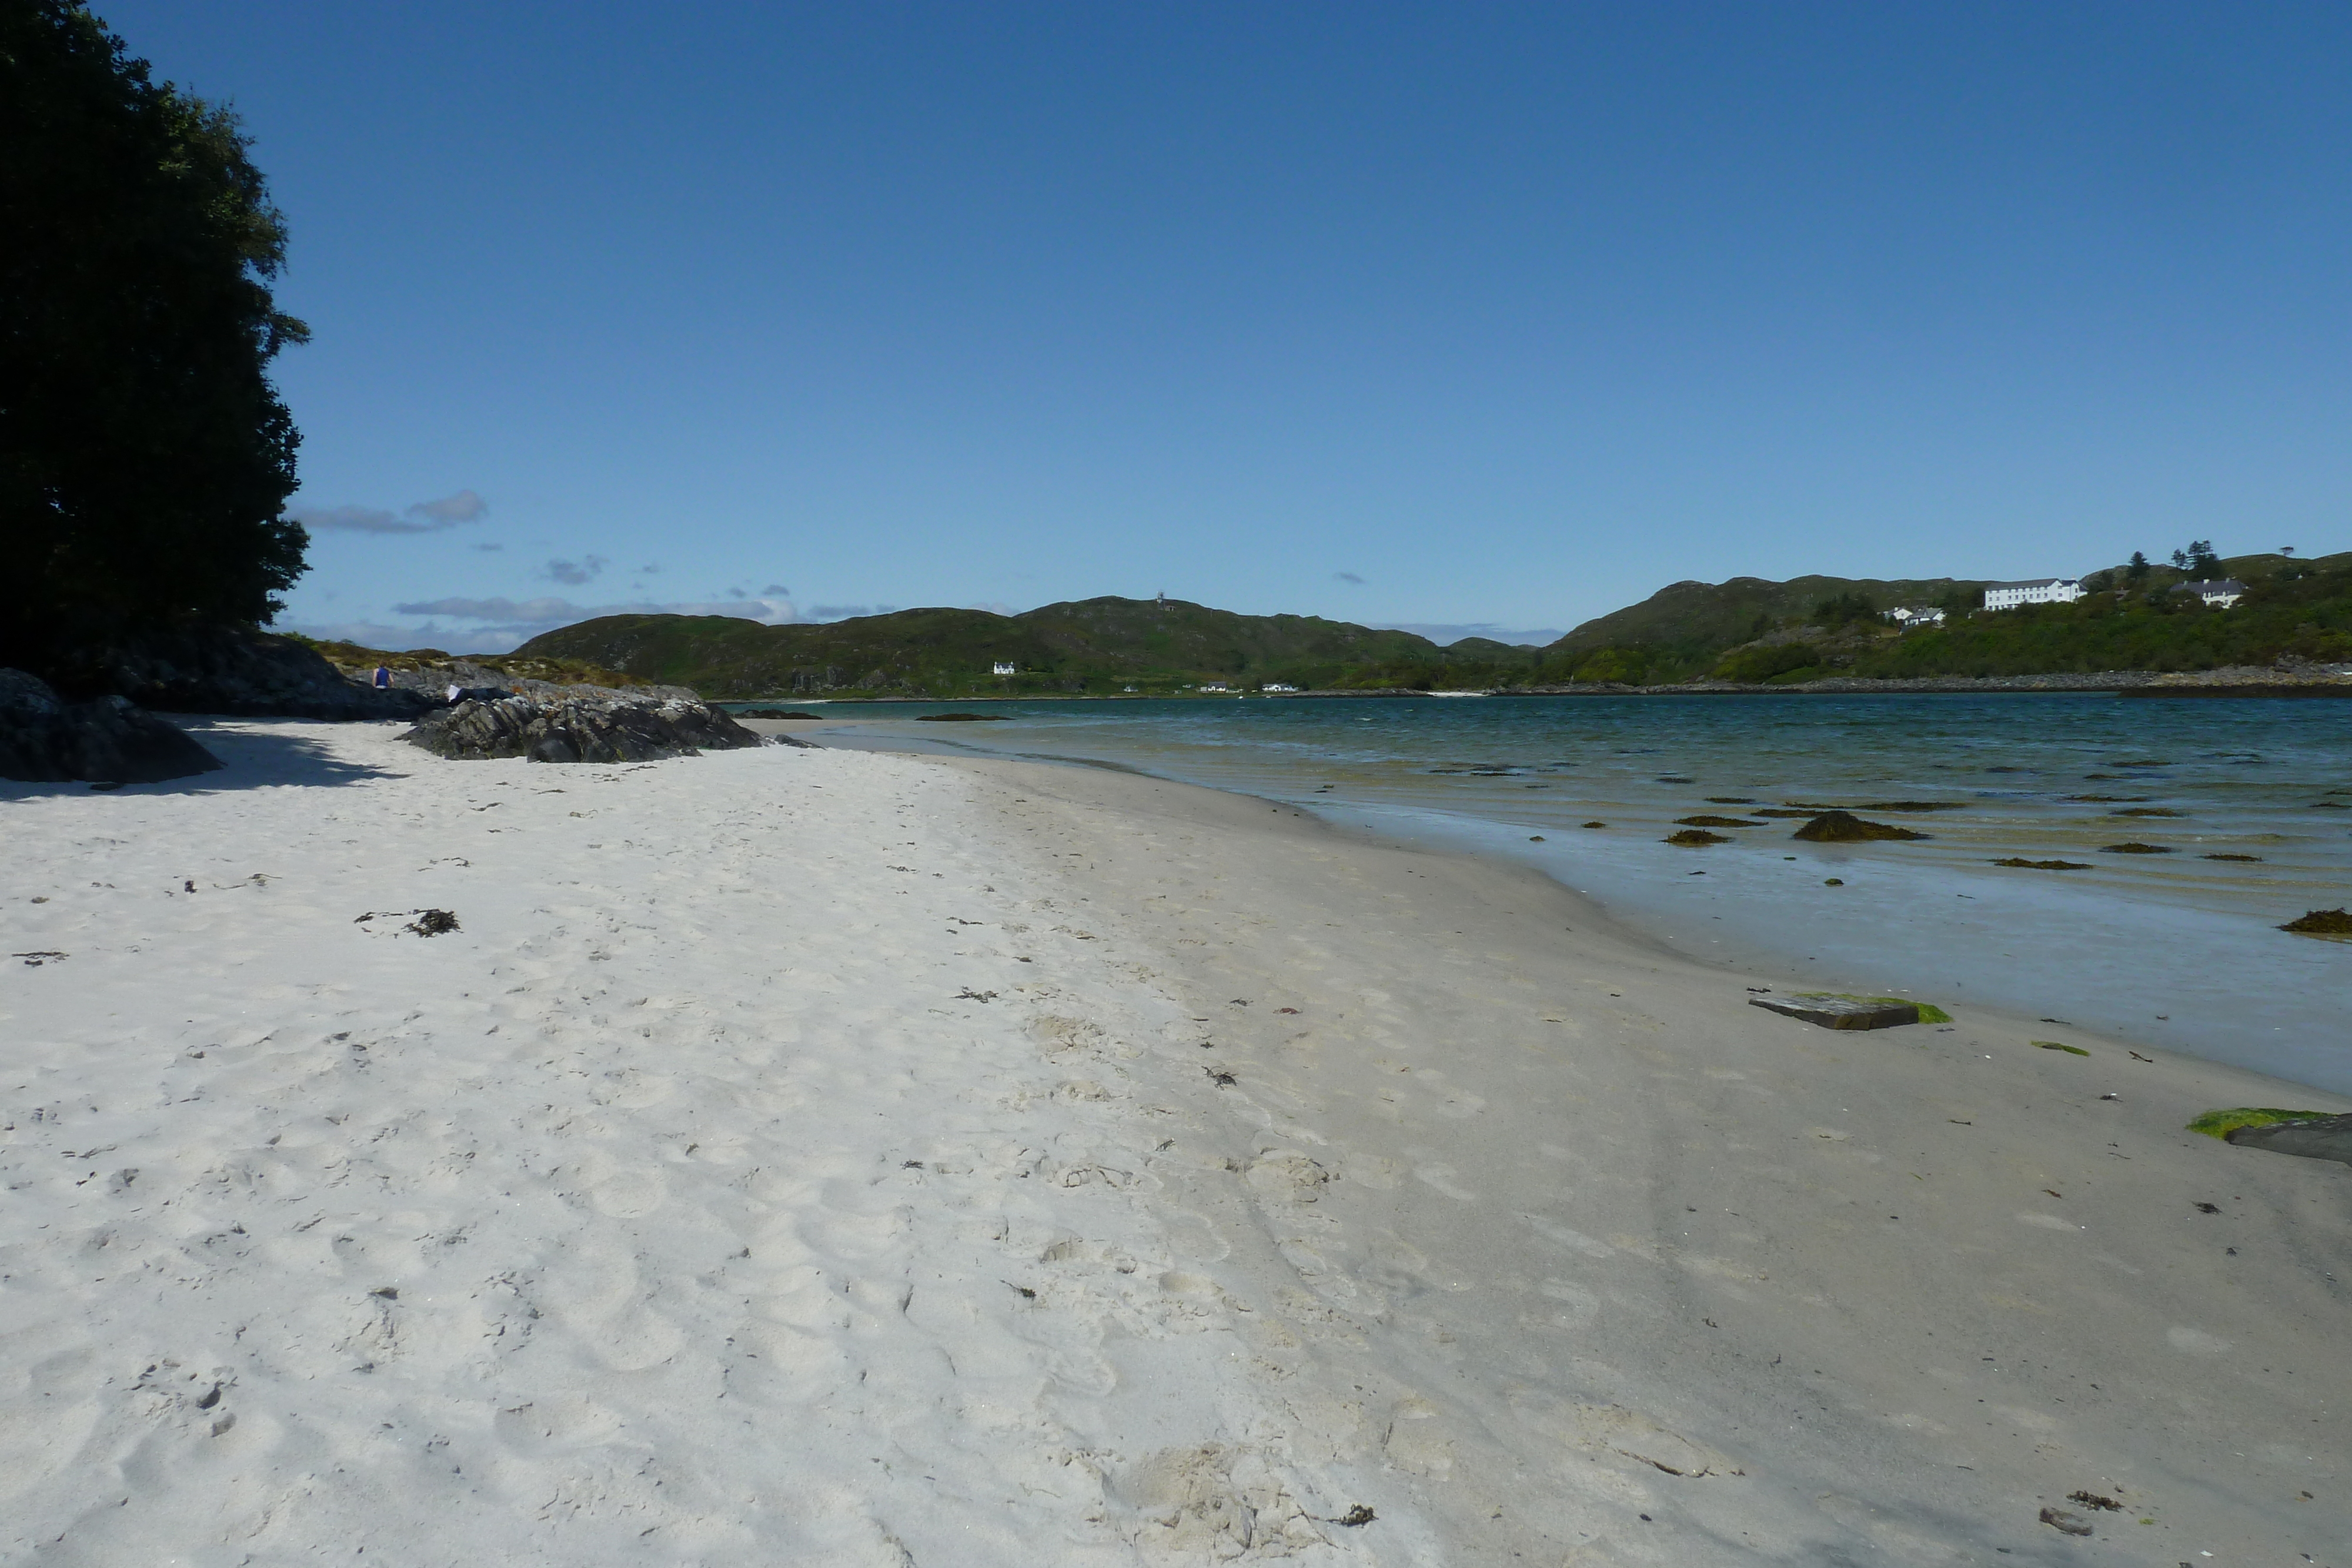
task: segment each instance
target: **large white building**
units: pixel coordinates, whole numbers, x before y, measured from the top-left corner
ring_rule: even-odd
[[[1987,610],[2007,610],[2028,604],[2070,602],[2084,598],[2084,591],[2079,580],[2050,578],[1989,584],[1985,589],[1984,606]]]

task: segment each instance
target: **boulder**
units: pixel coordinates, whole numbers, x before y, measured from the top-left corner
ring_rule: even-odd
[[[2341,1162],[2352,1166],[2352,1114],[2235,1127],[2224,1134],[2227,1143],[2284,1154]]]
[[[1915,1024],[1923,1020],[1918,1006],[1887,999],[1832,997],[1798,997],[1785,999],[1751,997],[1748,1004],[1829,1029],[1843,1030],[1865,1030]]]
[[[83,703],[68,703],[45,683],[21,671],[0,669],[0,778],[36,782],[145,783],[192,776],[221,768],[223,764],[181,729],[119,696],[103,696]]]
[[[299,642],[244,627],[215,624],[159,628],[60,658],[52,678],[68,691],[81,695],[119,695],[147,707],[173,712],[343,720],[415,718],[433,706],[434,696],[418,691],[378,691],[345,676],[315,650]]]
[[[463,759],[522,757],[539,762],[622,762],[697,755],[702,749],[759,747],[763,739],[722,711],[685,699],[649,700],[616,694],[552,697],[519,694],[487,699],[470,698],[428,716],[401,737],[444,758]],[[777,744],[806,745],[778,737]]]

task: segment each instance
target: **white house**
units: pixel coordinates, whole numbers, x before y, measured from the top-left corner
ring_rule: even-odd
[[[1296,685],[1276,682],[1265,684],[1260,689],[1266,693],[1294,693],[1299,689]]]
[[[2246,591],[2246,584],[2233,579],[2187,580],[2175,585],[2171,591],[2195,593],[2210,607],[2229,608],[2233,606]]]
[[[2030,604],[2071,602],[2084,597],[2084,591],[2079,580],[2050,578],[1989,584],[1986,588],[1984,607],[1988,610],[2005,610]]]
[[[1923,605],[1899,605],[1886,612],[1886,617],[1905,631],[1942,624],[1946,618],[1946,612],[1940,608]]]
[[[1018,673],[1017,665],[1014,662],[994,661],[992,667],[992,674],[999,676],[1013,675]]]
[[[1228,685],[1224,683],[1208,683],[1201,685],[1198,689],[1205,693],[1223,693],[1228,691]]]

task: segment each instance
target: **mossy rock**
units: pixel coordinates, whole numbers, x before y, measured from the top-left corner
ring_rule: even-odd
[[[2315,910],[2279,926],[2281,930],[2295,934],[2326,936],[2352,936],[2352,913],[2342,907],[2330,910]]]
[[[1697,828],[1750,828],[1764,825],[1759,822],[1734,817],[1708,814],[1700,814],[1675,820],[1678,825]]]
[[[1829,810],[1815,816],[1792,835],[1798,840],[1819,842],[1848,842],[1922,840],[1929,835],[1905,828],[1866,821],[1843,810]]]
[[[2266,1125],[2285,1122],[2326,1119],[2338,1113],[2333,1112],[2272,1108],[2239,1107],[2215,1110],[2200,1114],[2186,1124],[2186,1130],[2225,1141],[2230,1132],[2242,1127]]]
[[[2091,862],[2074,862],[2062,860],[2034,860],[2020,857],[2011,857],[1991,861],[1994,865],[2005,867],[2052,870],[2092,869]]]
[[[1686,829],[1668,836],[1664,841],[1680,847],[1703,847],[1732,841],[1727,837],[1699,829]]]
[[[1908,1006],[1917,1009],[1920,1023],[1944,1024],[1952,1022],[1950,1015],[1939,1007],[1907,998],[1877,997],[1843,993],[1795,993],[1800,997],[1810,998],[1829,998],[1847,1001],[1873,1003],[1887,1006]]]
[[[2200,857],[2210,861],[2260,863],[2263,857],[2250,854],[2229,852],[2212,852]]]
[[[1583,828],[1589,830],[1605,829],[1608,825],[1605,821],[1589,821],[1580,825]]]
[[[2171,848],[2136,841],[2126,841],[2102,847],[2098,852],[2147,855],[2166,854],[2175,852]]]

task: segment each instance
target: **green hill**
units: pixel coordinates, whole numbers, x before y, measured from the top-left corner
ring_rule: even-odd
[[[1550,678],[1659,683],[1696,678],[1707,673],[1726,651],[1768,634],[1778,626],[1807,621],[1816,607],[1841,601],[1850,610],[1864,601],[1874,613],[1902,604],[1971,606],[1981,602],[1982,580],[1856,580],[1811,574],[1780,583],[1751,577],[1734,578],[1717,585],[1690,580],[1664,588],[1645,601],[1585,622],[1544,650],[1543,672]]]
[[[2274,554],[2243,556],[2221,561],[2221,573],[2248,583],[2249,592],[2233,609],[2214,609],[2169,591],[2187,575],[2170,567],[2114,568],[2086,575],[2083,601],[1995,612],[1981,610],[1982,580],[1853,580],[1813,575],[1778,584],[1756,579],[1676,583],[1641,603],[1582,624],[1546,650],[1532,682],[1663,684],[1708,678],[1792,684],[1832,674],[1885,678],[2198,669],[2298,658],[2326,661],[2352,657],[2352,553],[2304,561]],[[1879,615],[1898,603],[1931,603],[1948,612],[1941,628],[1900,633]]]
[[[622,671],[641,680],[686,685],[719,699],[833,692],[930,697],[1171,691],[1213,681],[1252,686],[1274,681],[1308,688],[1348,683],[1371,668],[1447,668],[1450,652],[1417,635],[1303,616],[1248,616],[1183,601],[1105,598],[1051,604],[1013,617],[970,610],[919,609],[818,624],[766,625],[737,618],[637,615],[604,617],[541,635],[518,649],[518,655],[580,661]],[[1506,650],[1522,665],[1533,662],[1532,650]],[[991,674],[999,661],[1016,665],[1013,676]],[[1491,664],[1495,643],[1471,651]]]

